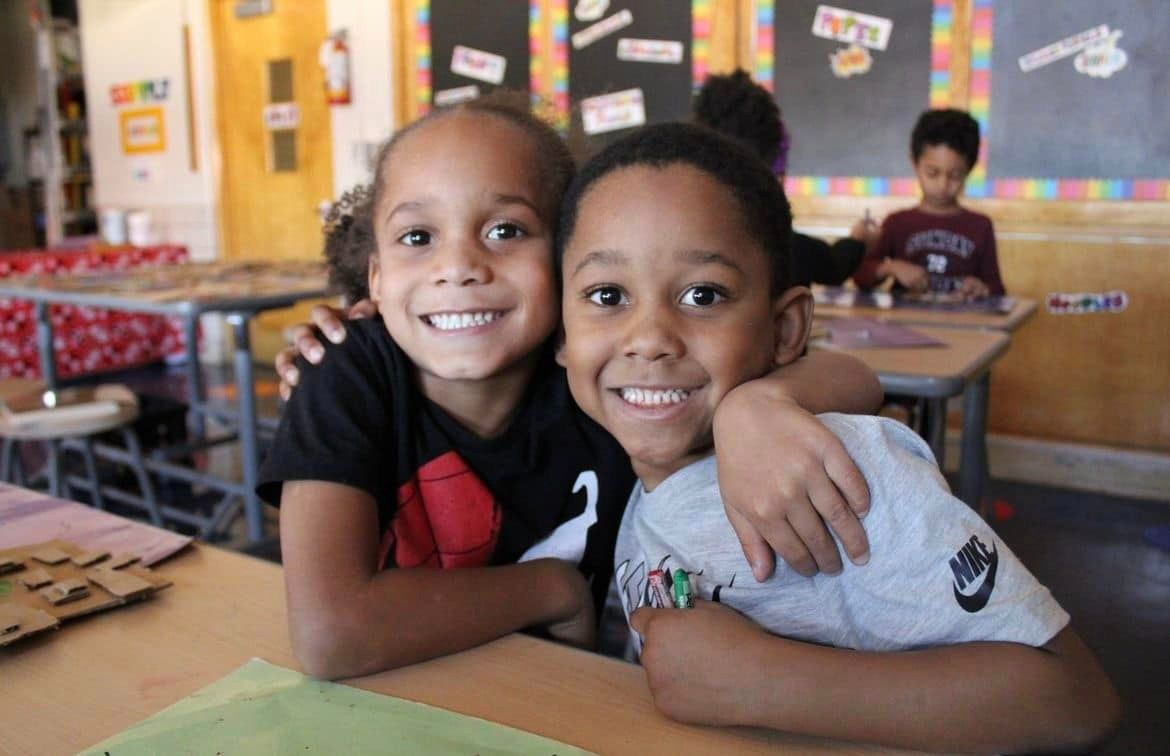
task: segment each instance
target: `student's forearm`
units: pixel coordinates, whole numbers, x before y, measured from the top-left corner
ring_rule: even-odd
[[[883,397],[881,385],[875,375],[863,362],[852,356],[834,352],[814,350],[798,360],[774,371],[767,376],[739,387],[728,396],[741,392],[746,387],[764,392],[763,396],[792,401],[811,413],[838,412],[865,414],[874,412],[880,407]]]
[[[758,695],[749,697],[753,709],[743,722],[787,731],[927,750],[981,752],[1080,751],[1103,738],[1116,725],[1120,704],[1109,682],[1076,636],[1066,629],[1047,650],[1007,643],[976,643],[903,653],[865,653],[810,645],[772,637],[762,643],[754,668]]]
[[[573,579],[581,579],[570,565],[550,560],[537,561],[507,566],[446,570],[425,568],[382,570],[347,595],[338,595],[328,608],[298,607],[290,595],[290,628],[294,647],[307,672],[317,677],[332,679],[357,676],[407,665],[473,647],[524,628],[562,620],[576,611]]]

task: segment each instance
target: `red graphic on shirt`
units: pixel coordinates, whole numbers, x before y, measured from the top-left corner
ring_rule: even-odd
[[[399,567],[418,567],[459,568],[489,565],[499,537],[502,513],[491,492],[456,452],[451,450],[420,467],[414,477],[399,488],[397,512],[390,529],[384,534],[378,564],[384,566],[393,548],[393,563]]]

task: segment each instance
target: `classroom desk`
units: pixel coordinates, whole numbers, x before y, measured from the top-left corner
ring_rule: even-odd
[[[55,302],[182,317],[186,333],[189,402],[196,442],[204,440],[204,419],[210,415],[235,427],[241,446],[243,482],[227,481],[164,461],[147,459],[147,468],[163,475],[214,487],[226,496],[210,517],[189,517],[206,534],[222,528],[235,511],[236,499],[243,501],[249,539],[254,543],[264,539],[262,505],[254,490],[258,479],[259,451],[249,323],[260,312],[288,307],[302,300],[330,295],[324,263],[304,261],[217,261],[107,272],[80,273],[67,276],[36,275],[0,279],[0,296],[32,300],[36,305],[38,346],[43,379],[50,388],[57,385],[53,327],[48,308]],[[206,313],[221,313],[232,327],[234,339],[234,369],[238,408],[232,409],[208,404],[198,363],[197,336],[199,316]],[[119,461],[124,454],[115,449],[99,445],[98,453]]]
[[[815,314],[819,317],[858,317],[909,325],[933,325],[954,328],[997,330],[1013,333],[1035,314],[1038,305],[1033,299],[1015,298],[1013,308],[1006,313],[937,309],[921,306],[894,305],[888,308],[881,308],[871,303],[863,293],[858,293],[858,301],[849,306],[845,306],[818,301],[815,306]]]
[[[944,344],[940,347],[874,348],[836,349],[859,358],[876,374],[885,392],[922,398],[933,404],[926,435],[939,466],[943,467],[945,447],[945,401],[951,397],[963,394],[963,418],[959,470],[959,498],[977,509],[987,467],[986,432],[989,385],[988,374],[992,364],[1008,350],[1011,337],[1003,331],[946,328],[935,326],[914,326],[917,330]],[[828,348],[814,341],[809,345],[815,348]]]
[[[150,600],[65,624],[60,630],[0,649],[0,673],[6,702],[0,706],[5,722],[0,753],[25,754],[75,753],[125,729],[225,675],[255,656],[297,670],[287,634],[281,567],[200,543],[153,567],[174,584]],[[900,751],[753,730],[685,726],[666,719],[654,709],[642,672],[638,666],[514,634],[476,649],[411,667],[347,681],[356,687],[425,703],[509,725],[604,754],[637,753],[905,753]]]

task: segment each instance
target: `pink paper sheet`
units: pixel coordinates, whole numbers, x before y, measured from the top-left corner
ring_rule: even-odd
[[[19,546],[57,539],[65,540],[86,548],[138,555],[145,567],[154,564],[178,552],[192,541],[190,537],[130,520],[74,502],[52,497],[43,493],[0,483],[0,549]]]

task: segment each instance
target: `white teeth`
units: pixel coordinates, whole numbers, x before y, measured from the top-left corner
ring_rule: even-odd
[[[441,313],[425,316],[426,321],[432,326],[445,331],[462,329],[485,325],[495,320],[498,316],[496,312],[486,311],[473,313]]]
[[[683,389],[651,390],[627,387],[621,389],[621,396],[624,401],[631,404],[643,406],[661,406],[681,403],[687,399],[691,392]]]

